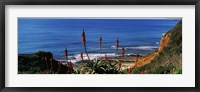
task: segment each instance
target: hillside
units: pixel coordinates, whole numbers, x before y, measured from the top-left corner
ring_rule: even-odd
[[[175,27],[167,32],[162,38],[160,42],[160,46],[157,51],[154,52],[154,53],[147,56],[139,60],[139,62],[133,66],[134,73],[140,73],[143,71],[148,74],[169,74],[167,73],[174,74],[181,74],[182,72],[182,21],[178,22]]]
[[[31,54],[18,54],[18,74],[126,74],[130,73],[139,74],[171,74],[182,74],[182,21],[178,22],[173,28],[163,35],[160,44],[159,48],[153,53],[147,56],[137,55],[125,55],[123,58],[122,56],[108,57],[105,54],[105,57],[99,59],[89,60],[83,60],[80,62],[74,64],[70,62],[63,63],[59,60],[55,60],[52,53],[51,52],[41,51]]]
[[[64,74],[69,72],[69,67],[65,65],[64,66],[61,62],[60,65],[56,60],[52,58],[53,56],[50,52],[46,52],[40,51],[34,54],[20,54],[18,57],[18,74],[37,74],[39,73],[44,74],[48,73],[49,75],[49,73]]]

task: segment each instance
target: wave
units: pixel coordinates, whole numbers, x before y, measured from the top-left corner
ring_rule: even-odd
[[[88,47],[88,50],[100,50],[100,48],[98,47]],[[110,48],[102,47],[101,50],[109,49]]]
[[[159,44],[159,42],[156,42],[156,44]]]
[[[75,64],[77,62],[81,62],[82,60],[80,54],[75,54],[77,55],[71,56],[72,57],[68,59],[67,62],[71,62]],[[92,54],[88,54],[88,55],[90,59],[91,60],[95,60],[96,59],[105,57],[105,54],[98,53],[94,53]],[[107,57],[113,57],[120,56],[115,54],[115,53],[106,53]],[[88,60],[88,58],[86,54],[84,52],[83,57],[83,59],[86,60]],[[65,64],[66,63],[66,59],[60,59],[58,60],[62,62],[61,63]]]
[[[154,50],[160,47],[156,46],[136,46],[134,47],[123,47],[126,49],[132,49],[145,50]],[[116,49],[116,46],[109,46],[113,49]],[[119,47],[120,50],[122,47]]]
[[[139,46],[137,47],[126,47],[126,49],[133,49],[146,50],[154,50],[160,47],[156,46]]]
[[[125,47],[125,50],[134,50],[132,49],[140,50],[144,50],[148,51],[157,49],[158,48],[160,47],[158,46],[134,46],[130,47]],[[75,64],[75,63],[83,61],[82,60],[80,54],[81,53],[76,53],[76,54],[69,56],[68,55],[68,59],[67,62],[71,62]],[[91,61],[92,60],[102,58],[106,57],[105,56],[105,53],[104,53],[92,52],[94,53],[90,53],[88,54]],[[106,53],[107,57],[112,57],[121,56],[121,55],[114,53]],[[64,64],[66,63],[66,61],[65,57],[63,57],[56,60],[62,61],[60,62]],[[84,52],[83,54],[83,58],[84,60],[88,60],[88,58],[86,54]],[[134,53],[128,52],[130,53],[124,54],[127,55],[135,55],[135,53]],[[116,47],[114,46],[110,46],[111,49],[116,49]],[[96,49],[100,49],[98,48],[92,48],[93,50]],[[119,47],[119,49],[122,49],[122,47]],[[110,49],[108,48],[103,48],[106,49]],[[142,54],[141,54],[142,56],[144,55]],[[89,52],[91,52],[90,50]]]
[[[74,64],[78,62],[81,62],[82,60],[80,54],[77,54],[73,56],[69,56],[71,57],[67,60],[65,59],[56,59],[59,61],[63,64],[66,64],[68,62],[72,62]],[[88,54],[88,55],[91,61],[92,60],[103,58],[104,60],[105,54],[97,53],[91,53],[93,54]],[[106,53],[106,54],[108,58],[117,57],[122,56],[120,54],[112,53]],[[86,60],[88,60],[88,58],[86,54],[84,52],[83,57],[83,59]],[[124,55],[127,55],[125,56],[136,55],[136,53],[135,53],[129,53]],[[144,55],[142,54],[138,54],[142,56]]]

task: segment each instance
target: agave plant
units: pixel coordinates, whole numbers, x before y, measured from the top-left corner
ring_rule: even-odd
[[[68,50],[66,48],[64,51],[64,55],[66,59],[66,63],[68,60]]]
[[[102,42],[102,37],[101,35],[99,40],[100,46],[100,52],[101,54]]]
[[[118,54],[118,51],[119,41],[117,37],[116,44],[116,54]]]
[[[86,67],[88,67],[92,70],[91,73],[93,74],[94,73],[98,73],[98,70],[100,70],[103,63],[101,62],[103,61],[99,61],[96,59],[94,60],[92,61],[94,62],[87,62]]]
[[[108,58],[106,53],[104,57],[106,62],[107,60],[108,62]]]
[[[122,48],[122,57],[124,57],[125,52],[124,45]]]
[[[76,71],[75,69],[73,73],[76,74],[81,74],[81,70],[80,69],[76,69]]]
[[[118,68],[119,72],[121,70],[121,66],[122,66],[121,62],[118,62],[118,64],[119,70]]]
[[[103,61],[100,61],[96,59],[91,62],[87,62],[85,66],[80,69],[80,73],[85,74],[101,74],[105,73],[105,72],[102,66],[103,65]]]
[[[136,53],[136,64],[138,61],[138,53]]]
[[[106,65],[108,66],[106,69],[106,73],[109,74],[116,74],[121,72],[119,71],[118,71],[117,67],[115,66],[119,63],[117,62],[114,63],[110,62]]]
[[[80,70],[85,72],[82,73],[98,74],[116,74],[121,72],[119,71],[118,71],[117,67],[115,66],[119,63],[117,62],[113,64],[112,62],[104,62],[101,60],[96,60],[98,59],[94,60],[93,62],[87,62],[85,67],[84,67]]]
[[[83,61],[83,53],[80,53],[81,60]]]
[[[90,60],[86,47],[86,38],[85,33],[83,28],[82,36],[81,36],[83,47],[84,45],[84,49],[89,61],[90,61]]]

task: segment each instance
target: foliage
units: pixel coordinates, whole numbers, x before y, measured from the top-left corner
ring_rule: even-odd
[[[135,69],[133,72],[138,74],[142,72],[141,71],[145,70],[145,73],[152,74],[164,74],[168,73],[175,74],[181,74],[182,72],[182,21],[180,21],[174,28],[166,33],[171,35],[168,45],[167,43],[163,50],[163,51],[158,54],[151,62],[151,63],[145,65],[141,67]]]
[[[112,61],[107,60],[107,56],[105,53],[105,60],[100,60],[94,59],[96,60],[90,60],[87,50],[86,42],[86,38],[84,30],[83,29],[82,37],[81,37],[85,52],[88,58],[88,62],[87,60],[83,60],[83,55],[81,52],[81,57],[83,62],[79,64],[75,69],[74,65],[70,62],[69,62],[65,65],[61,64],[59,60],[59,62],[53,59],[53,54],[52,56],[51,52],[40,51],[34,54],[22,54],[18,56],[18,73],[21,74],[34,74],[41,73],[62,74],[67,74],[65,73],[72,74],[120,74],[129,73],[128,70],[120,70],[121,66],[116,65],[120,62],[118,61]],[[135,69],[133,72],[135,74],[147,73],[148,74],[182,74],[182,21],[180,21],[174,28],[166,33],[166,34],[170,34],[170,39],[169,41],[164,48],[162,52],[159,52],[157,56],[150,63],[143,66]],[[119,41],[117,38],[116,43],[117,51],[116,51],[118,54],[118,45]],[[102,42],[102,38],[100,38],[100,50],[101,48]],[[125,54],[124,49],[125,51],[124,47],[122,50],[122,54]],[[64,55],[67,56],[67,53]]]
[[[58,65],[57,61],[53,59],[52,64],[51,66],[50,59],[52,56],[53,55],[49,52],[41,51],[38,52],[34,54],[22,54],[18,56],[18,73],[21,74],[36,74],[40,72],[38,71],[42,71],[42,73],[46,73],[46,71],[50,71],[47,73],[56,73],[63,74],[68,72],[68,66],[62,65],[64,64]],[[59,72],[58,70],[58,66],[59,67],[61,68]]]
[[[79,71],[78,72],[80,71],[80,73],[85,74],[115,74],[122,73],[122,72],[118,70],[117,66],[116,66],[118,62],[113,63],[115,62],[110,62],[99,60],[93,60],[92,62],[88,62],[84,65],[86,66],[81,67],[75,71]]]

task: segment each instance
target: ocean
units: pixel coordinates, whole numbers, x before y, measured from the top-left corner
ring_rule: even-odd
[[[99,18],[90,18],[92,19],[86,18],[29,18],[18,18],[18,54],[30,54],[35,53],[38,51],[50,51],[53,55],[55,59],[61,60],[65,60],[64,53],[64,49],[66,48],[69,54],[69,58],[74,60],[75,62],[80,60],[80,53],[83,52],[84,54],[84,49],[81,40],[81,35],[84,28],[86,36],[86,43],[88,52],[90,56],[94,58],[100,56],[104,56],[104,54],[110,56],[121,55],[121,47],[124,46],[125,48],[125,54],[129,55],[138,53],[141,55],[147,55],[155,51],[159,47],[159,43],[162,37],[162,35],[174,27],[181,19],[158,18],[152,19],[154,18],[146,18],[142,19],[132,18],[128,19],[118,18],[113,19],[105,18],[107,19]],[[101,52],[99,46],[99,39],[102,35],[103,42],[103,46]],[[119,50],[117,55],[116,50],[115,44],[117,37],[119,40]]]

